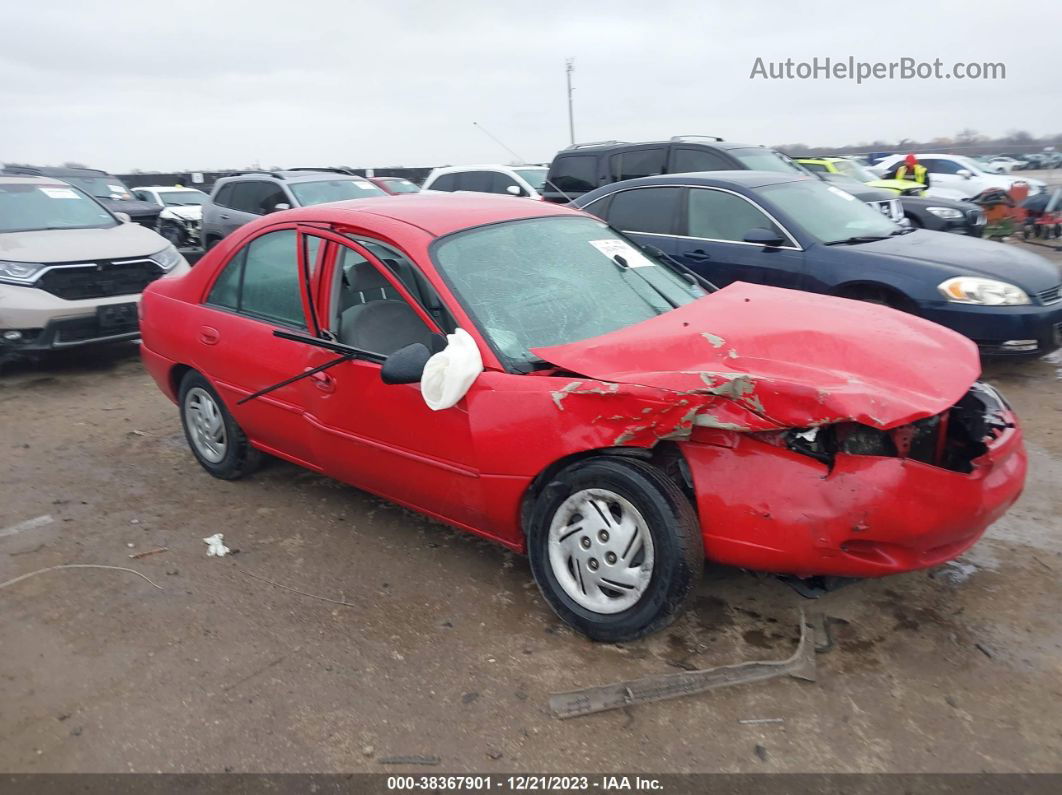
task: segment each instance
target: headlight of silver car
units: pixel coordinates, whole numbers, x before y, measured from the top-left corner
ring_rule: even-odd
[[[25,285],[33,283],[41,271],[46,267],[44,263],[21,262],[0,260],[0,282],[4,282]]]
[[[175,247],[171,244],[166,246],[165,248],[154,254],[150,255],[150,259],[156,262],[163,270],[167,271],[171,270],[175,267],[182,261],[182,257]]]
[[[979,277],[965,276],[952,278],[938,285],[938,289],[950,302],[983,305],[1025,305],[1030,303],[1029,296],[1020,288],[1008,283]]]
[[[964,217],[962,211],[953,208],[943,207],[927,207],[926,210],[939,218],[952,220]]]

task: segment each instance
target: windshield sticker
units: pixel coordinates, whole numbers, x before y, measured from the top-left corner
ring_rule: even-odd
[[[856,197],[849,193],[845,191],[834,186],[828,186],[828,190],[838,196],[846,200],[851,201],[855,201]]]
[[[371,182],[359,180],[353,180],[356,186],[362,189],[371,189],[374,187]]]
[[[69,188],[49,188],[43,187],[38,189],[47,196],[54,199],[78,199],[79,197],[75,191]]]
[[[595,240],[587,241],[594,247],[611,260],[618,255],[624,259],[628,267],[634,268],[643,267],[651,267],[655,264],[636,249],[624,241],[612,238],[614,239]]]
[[[118,185],[108,184],[107,186],[112,192],[121,194],[126,192],[126,189],[122,186]]]

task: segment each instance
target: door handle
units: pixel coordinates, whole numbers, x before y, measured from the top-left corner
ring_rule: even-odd
[[[686,258],[695,262],[701,262],[711,260],[711,255],[702,249],[697,249],[687,253]]]
[[[199,331],[199,340],[206,345],[213,345],[217,344],[220,338],[219,332],[214,328],[206,326],[202,326]]]
[[[231,217],[229,215],[225,214],[220,214],[219,218],[220,217],[223,220],[227,220]]]
[[[322,371],[310,375],[309,378],[320,391],[327,393],[331,393],[335,391],[336,383],[334,377],[327,372]],[[304,368],[305,371],[313,368]]]

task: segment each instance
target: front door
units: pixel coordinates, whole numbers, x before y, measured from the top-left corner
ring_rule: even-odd
[[[679,235],[673,238],[665,250],[693,270],[721,287],[736,281],[797,289],[804,286],[804,254],[793,239],[757,205],[739,194],[721,189],[694,187],[688,189]],[[753,229],[765,229],[778,234],[785,241],[781,246],[771,247],[745,242],[744,237]]]
[[[387,385],[380,379],[381,362],[388,354],[417,341],[436,351],[441,346],[440,325],[420,302],[427,283],[416,279],[413,262],[398,250],[379,243],[332,237],[316,299],[321,323],[339,342],[377,354],[376,360],[355,359],[332,368],[311,382],[308,420],[315,428],[315,453],[326,472],[366,490],[458,524],[478,526],[482,515],[482,491],[470,429],[467,398],[448,410],[432,411],[425,403],[418,384]],[[309,365],[314,367],[335,355],[330,352],[313,348]]]

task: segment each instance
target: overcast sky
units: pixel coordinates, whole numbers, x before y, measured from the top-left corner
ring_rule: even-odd
[[[871,140],[944,136],[967,127],[993,135],[1020,128],[1040,135],[1062,132],[1059,80],[1062,3],[1006,7],[966,1],[912,4],[835,2],[584,0],[453,0],[442,2],[339,0],[177,0],[168,3],[118,0],[8,0],[0,11],[0,160],[52,165],[71,160],[114,171],[347,164],[359,167],[407,166],[510,161],[512,157],[473,126],[476,121],[529,161],[547,161],[568,142],[564,58],[575,57],[575,123],[577,140],[642,140],[700,132],[751,143],[845,144]],[[925,81],[749,80],[755,58],[894,60],[905,55],[925,60],[1005,62],[1006,81]]]

